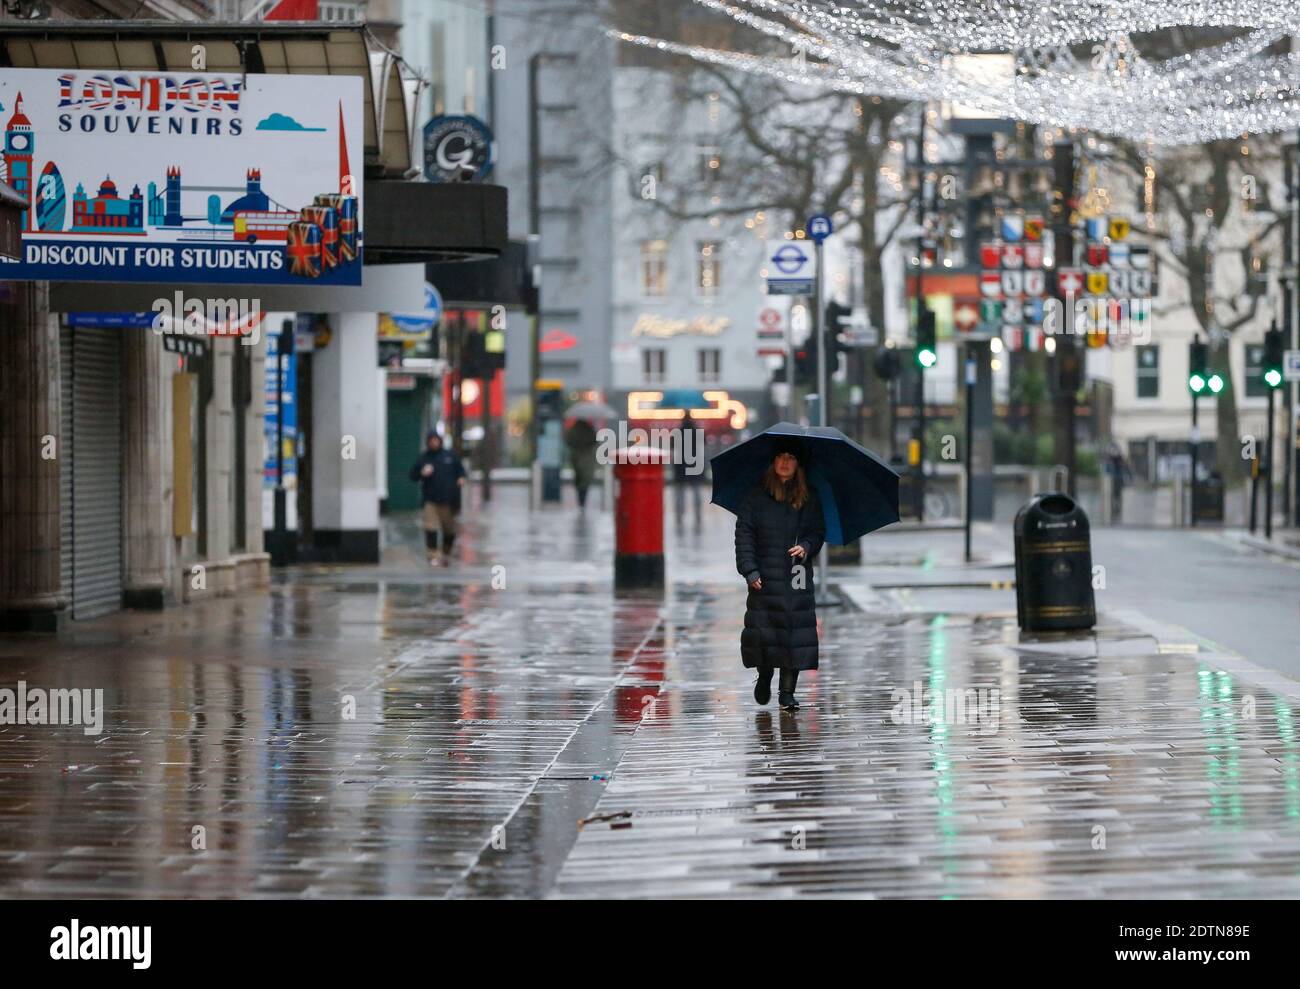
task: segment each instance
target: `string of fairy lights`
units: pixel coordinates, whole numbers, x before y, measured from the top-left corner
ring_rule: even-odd
[[[967,107],[984,114],[1058,128],[1078,128],[1156,145],[1183,145],[1300,127],[1300,53],[1276,50],[1290,34],[1300,34],[1300,4],[1259,0],[1045,0],[694,0],[702,5],[772,39],[761,51],[734,51],[612,31],[620,40],[791,83],[906,100],[938,100]],[[1144,57],[1129,36],[1178,27],[1239,30],[1238,36],[1160,60]]]

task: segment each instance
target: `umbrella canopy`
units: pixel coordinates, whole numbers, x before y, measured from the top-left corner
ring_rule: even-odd
[[[689,389],[667,389],[662,392],[662,398],[657,402],[657,407],[663,409],[700,409],[707,408],[711,405],[705,398],[701,390]]]
[[[782,421],[762,433],[715,455],[710,462],[713,480],[712,502],[736,514],[746,493],[759,483],[777,453],[786,448],[795,452],[821,502],[826,524],[826,542],[841,545],[898,520],[898,475],[880,459],[832,427],[806,427]]]
[[[613,408],[601,402],[583,401],[570,406],[565,413],[565,418],[573,420],[582,420],[593,422],[615,418],[617,414]]]

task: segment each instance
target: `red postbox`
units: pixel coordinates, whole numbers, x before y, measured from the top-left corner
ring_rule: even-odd
[[[614,576],[616,586],[643,586],[662,585],[664,579],[663,534],[664,465],[668,460],[667,452],[651,446],[635,446],[617,450],[614,467],[616,544]]]

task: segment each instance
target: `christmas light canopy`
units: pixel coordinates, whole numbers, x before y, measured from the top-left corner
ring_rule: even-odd
[[[919,0],[694,0],[768,38],[751,51],[722,50],[611,30],[623,41],[793,83],[890,98],[945,101],[979,113],[1055,127],[1075,127],[1155,144],[1176,146],[1300,126],[1300,55],[1290,53],[1287,38],[1300,32],[1300,6],[1289,2],[1120,0]],[[1181,37],[1219,39],[1163,59],[1145,57],[1140,49],[1152,50],[1151,33],[1182,29]],[[1012,71],[999,75],[982,66],[986,55],[1010,56]]]

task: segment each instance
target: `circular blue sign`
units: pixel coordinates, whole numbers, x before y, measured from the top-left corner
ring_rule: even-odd
[[[814,214],[807,219],[806,230],[809,237],[819,244],[829,237],[833,232],[833,224],[829,216],[822,214]]]
[[[467,175],[476,180],[484,178],[491,172],[495,157],[495,142],[490,128],[478,118],[467,115],[443,115],[431,119],[424,127],[424,174],[429,181],[442,182],[463,181]]]
[[[771,260],[782,273],[791,274],[797,272],[806,265],[808,258],[807,254],[795,244],[791,243],[782,246],[773,254]]]

